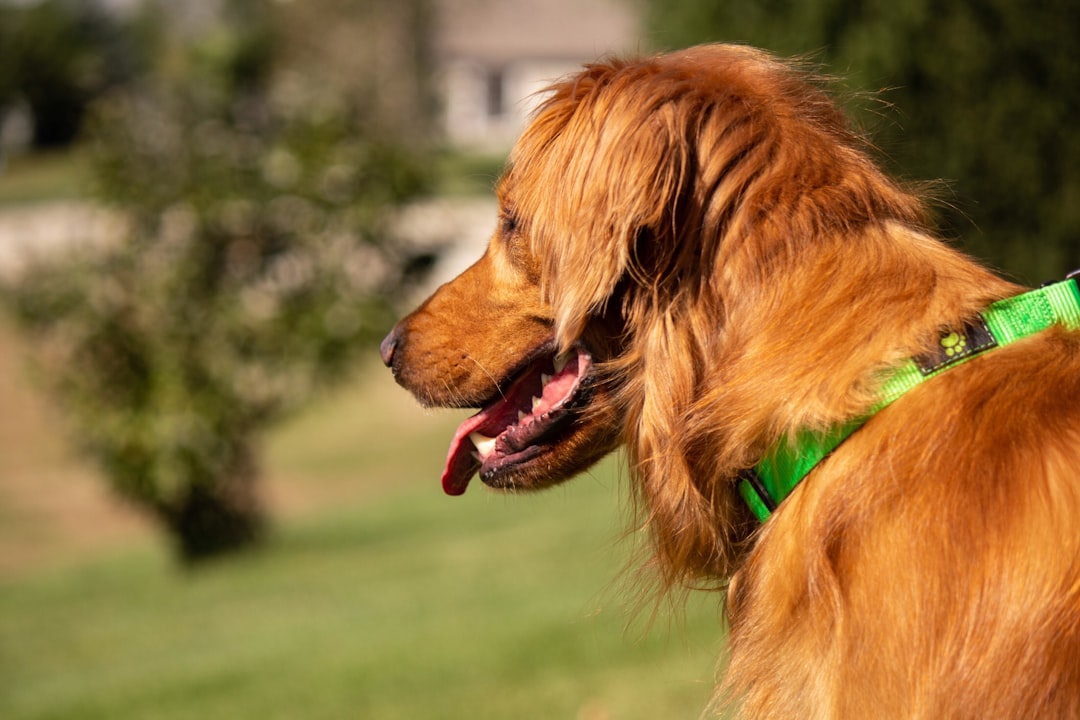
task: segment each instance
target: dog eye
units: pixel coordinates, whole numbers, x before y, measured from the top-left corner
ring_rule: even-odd
[[[500,231],[505,237],[513,234],[518,230],[518,219],[513,213],[503,213],[500,218]]]

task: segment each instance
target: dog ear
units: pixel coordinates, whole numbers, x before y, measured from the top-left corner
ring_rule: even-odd
[[[656,286],[665,278],[663,266],[669,264],[678,206],[688,194],[690,155],[685,139],[688,134],[678,129],[679,115],[677,100],[641,92],[640,73],[620,72],[617,64],[591,66],[585,73],[556,87],[514,149],[508,174],[515,210],[530,241],[533,256],[540,260],[542,291],[555,310],[557,343],[564,348],[579,338],[589,318],[603,313],[621,280],[628,278],[637,285]]]

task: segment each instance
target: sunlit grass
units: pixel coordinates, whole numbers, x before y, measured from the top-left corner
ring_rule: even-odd
[[[265,467],[279,493],[323,494],[305,513],[277,512],[271,541],[263,551],[184,572],[171,561],[163,544],[148,540],[0,580],[0,716],[8,720],[225,718],[532,719],[696,718],[708,700],[723,639],[715,596],[697,597],[680,621],[664,616],[647,628],[647,612],[633,622],[632,576],[623,575],[630,554],[623,484],[614,461],[554,491],[530,496],[499,496],[477,484],[462,498],[445,497],[437,484],[448,433],[459,415],[423,412],[371,364],[351,387],[327,397],[267,438]]]
[[[87,190],[89,181],[82,153],[76,149],[43,153],[34,153],[9,156],[0,165],[0,207],[44,201],[63,200],[83,197]]]
[[[627,627],[629,609],[617,577],[627,558],[619,542],[618,485],[607,468],[567,489],[532,498],[501,498],[478,489],[453,500],[424,485],[279,529],[273,544],[263,551],[193,572],[181,572],[156,550],[146,547],[0,586],[0,717],[17,718],[551,718],[648,718],[696,717],[708,698],[721,636],[713,597],[692,607],[682,623],[659,622],[647,633],[640,624]]]
[[[436,156],[437,190],[441,196],[474,196],[491,194],[497,181],[501,175],[506,161],[506,152],[483,154],[470,153],[448,150]]]

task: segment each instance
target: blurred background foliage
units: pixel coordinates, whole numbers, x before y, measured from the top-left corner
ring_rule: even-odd
[[[130,80],[142,72],[153,51],[146,33],[151,27],[139,20],[123,26],[96,4],[54,0],[28,4],[0,4],[0,114],[23,104],[32,118],[32,142],[38,148],[61,147],[72,143],[79,133],[87,107],[105,90]]]
[[[376,342],[392,320],[393,304],[426,260],[391,241],[389,211],[426,192],[431,184],[422,141],[425,126],[413,119],[409,97],[372,94],[373,72],[314,78],[301,51],[277,53],[279,25],[300,21],[255,0],[233,0],[211,32],[187,36],[183,25],[171,30],[161,6],[147,5],[136,26],[145,54],[126,77],[86,68],[96,46],[125,35],[119,26],[82,36],[83,27],[104,28],[105,21],[85,13],[81,4],[53,0],[22,10],[19,48],[3,46],[29,64],[43,48],[31,33],[38,32],[61,47],[69,33],[83,38],[57,66],[54,93],[68,99],[51,103],[24,92],[37,117],[51,117],[58,103],[85,106],[63,117],[82,115],[94,196],[123,215],[127,231],[103,244],[43,255],[7,282],[3,292],[20,325],[36,340],[37,374],[62,403],[77,444],[96,460],[117,491],[158,518],[183,560],[198,560],[251,544],[262,536],[263,519],[257,492],[257,437],[269,424],[301,406],[317,390],[345,378],[361,350]],[[409,33],[421,3],[371,3],[383,27],[394,27],[391,11]],[[60,141],[56,127],[33,134],[40,146]]]
[[[868,132],[893,172],[915,181],[942,179],[947,183],[938,191],[941,230],[998,268],[1032,284],[1057,278],[1080,263],[1080,92],[1080,8],[1074,0],[1041,0],[1031,3],[1011,0],[773,0],[650,0],[648,25],[659,45],[671,48],[722,38],[761,46],[783,55],[805,55],[857,95],[848,110]]]

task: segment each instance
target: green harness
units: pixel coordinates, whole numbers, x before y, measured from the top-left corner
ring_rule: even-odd
[[[914,387],[943,372],[991,349],[1007,345],[1058,324],[1070,329],[1080,329],[1080,289],[1073,274],[1069,279],[993,303],[969,325],[943,335],[934,353],[909,359],[892,373],[883,384],[877,402],[867,415],[821,432],[802,432],[793,437],[786,437],[774,446],[754,469],[744,474],[739,483],[740,493],[754,514],[763,522],[806,476],[840,444],[874,415]]]

